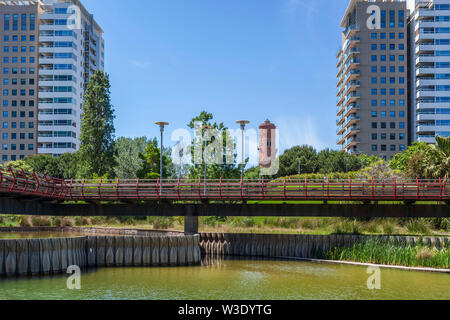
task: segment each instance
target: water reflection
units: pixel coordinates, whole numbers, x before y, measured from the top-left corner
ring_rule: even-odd
[[[205,300],[213,299],[226,300],[230,299],[271,300],[287,299],[291,300],[316,299],[450,299],[450,278],[448,274],[437,274],[386,269],[381,270],[381,290],[369,290],[366,284],[368,277],[365,267],[265,259],[252,259],[241,257],[204,256],[201,266],[183,267],[115,268],[93,269],[82,272],[82,289],[78,291],[67,290],[66,283],[68,275],[11,279],[0,279],[0,299],[97,299],[104,300],[119,299],[146,300],[170,299]]]

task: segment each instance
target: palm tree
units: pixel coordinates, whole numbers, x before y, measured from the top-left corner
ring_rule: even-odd
[[[443,177],[446,181],[450,176],[450,137],[444,137],[436,136],[436,145],[431,145],[428,157],[427,165],[425,169],[425,173],[427,177],[432,178],[436,178]]]

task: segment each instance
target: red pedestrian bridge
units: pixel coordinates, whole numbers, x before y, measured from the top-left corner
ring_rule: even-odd
[[[442,179],[434,180],[401,180],[395,179],[385,180],[365,179],[331,180],[327,178],[319,180],[299,179],[257,180],[157,180],[65,180],[8,168],[0,168],[0,213],[23,214],[90,216],[100,215],[105,216],[244,216],[322,216],[413,217],[450,217],[450,182]]]

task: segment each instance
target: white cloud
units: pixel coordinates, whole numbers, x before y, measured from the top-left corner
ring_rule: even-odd
[[[134,66],[140,69],[148,69],[150,66],[151,65],[150,62],[144,61],[131,60],[130,63]]]
[[[306,115],[305,117],[299,118],[294,117],[273,119],[273,121],[279,130],[280,138],[280,154],[282,154],[284,150],[300,145],[310,145],[319,150],[326,148],[327,144],[322,139],[319,133],[320,129],[314,119]]]

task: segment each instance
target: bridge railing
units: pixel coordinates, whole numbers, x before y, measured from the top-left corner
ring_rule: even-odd
[[[106,180],[102,179],[94,180],[63,180],[9,168],[0,168],[0,193],[4,195],[27,197],[40,197],[48,199],[71,201],[116,201],[127,200],[131,201],[158,200],[181,201],[312,201],[444,201],[450,201],[450,184],[443,180],[404,180],[392,179],[388,180],[362,179],[334,180],[325,178],[320,180],[298,179],[281,179],[269,181],[263,179],[257,180],[231,180],[227,179],[209,180],[176,179],[152,180]]]

